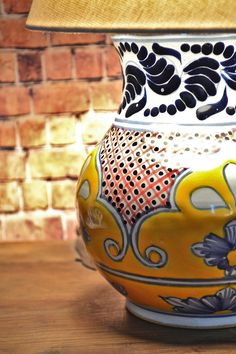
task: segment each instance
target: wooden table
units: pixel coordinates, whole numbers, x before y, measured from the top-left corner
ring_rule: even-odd
[[[0,353],[19,354],[86,354],[93,353],[97,354],[176,353],[236,353],[236,329],[216,330],[205,330],[199,331],[167,328],[144,322],[129,314],[124,308],[124,299],[104,281],[98,273],[87,269],[79,263],[75,261],[76,255],[73,249],[73,243],[57,242],[14,243],[0,244]]]

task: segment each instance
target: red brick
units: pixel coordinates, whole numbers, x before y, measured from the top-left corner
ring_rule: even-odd
[[[109,111],[110,112],[94,112],[88,111],[80,116],[80,118],[82,126],[81,133],[82,131],[82,139],[84,144],[90,144],[88,145],[96,144],[101,141],[107,131],[111,126],[115,118],[116,114]]]
[[[6,86],[8,87],[1,87],[0,90],[0,116],[12,116],[24,114],[28,114],[30,110],[29,102],[28,89],[24,87],[10,87]]]
[[[4,8],[6,13],[27,13],[29,12],[32,1],[33,0],[3,0]]]
[[[24,205],[24,210],[29,211],[29,210],[46,209],[48,206],[47,190],[47,186],[45,181],[31,181],[29,182],[25,182],[22,184],[22,188]]]
[[[105,35],[101,34],[85,34],[87,33],[79,34],[72,34],[56,33],[52,33],[51,35],[51,39],[52,45],[56,45],[54,46],[60,45],[87,44],[100,43],[104,43],[106,38]]]
[[[111,45],[113,45],[113,40],[111,35],[107,34],[106,37],[106,44]]]
[[[31,81],[38,81],[42,80],[42,79],[41,56],[39,52],[35,52],[37,53],[23,53],[18,55],[17,58],[18,59],[19,77],[20,81],[24,82]]]
[[[76,57],[75,55],[76,63],[76,67],[77,77],[81,79],[90,78],[101,78],[103,74],[103,61],[102,56],[103,52],[102,49],[86,48],[76,49]]]
[[[101,82],[96,82],[91,84],[92,102],[92,106],[94,110],[117,110],[121,102],[122,92],[122,82],[117,80],[113,80],[115,81]]]
[[[14,82],[15,80],[15,54],[11,52],[0,52],[0,82]]]
[[[71,116],[65,117],[67,116],[61,116],[57,117],[53,117],[50,121],[50,143],[53,145],[61,145],[72,144],[76,142],[76,135],[75,137],[76,129],[76,121],[75,117]]]
[[[26,118],[21,118],[19,121],[19,126],[20,142],[22,147],[37,147],[46,144],[46,123],[44,118],[38,117],[28,117]]]
[[[55,83],[57,84],[36,85],[33,89],[33,98],[35,110],[36,113],[54,113],[73,112],[77,113],[79,112],[88,110],[89,106],[89,98],[88,85],[84,83]]]
[[[76,215],[72,215],[74,216],[68,217],[66,219],[66,228],[67,230],[66,235],[66,239],[71,240],[75,240],[77,235],[76,231],[78,227],[78,223],[76,217]]]
[[[51,240],[58,240],[63,239],[63,231],[61,218],[59,216],[57,217],[49,217],[45,219],[45,225],[44,227],[46,239]]]
[[[60,181],[52,182],[52,207],[55,209],[74,209],[75,207],[75,182],[70,180],[63,180],[65,181]]]
[[[0,47],[7,48],[41,48],[47,46],[47,39],[46,35],[40,32],[36,32],[30,31],[25,28],[25,18],[15,19],[4,19],[0,20]]]
[[[82,154],[77,151],[70,151],[60,149],[56,151],[42,150],[31,150],[29,158],[29,162],[31,174],[32,178],[45,178],[49,179],[66,177],[73,178],[77,178],[79,174],[85,158],[84,154]]]
[[[9,121],[0,121],[0,147],[15,147],[16,143],[16,131],[15,122]]]
[[[110,46],[106,48],[105,53],[105,62],[107,73],[108,76],[113,77],[117,77],[121,76],[121,66],[118,54],[116,50],[113,46]]]
[[[72,59],[71,50],[68,48],[49,48],[45,53],[45,57],[46,73],[47,79],[55,80],[66,79],[70,79],[72,75]]]
[[[11,213],[19,211],[19,201],[18,188],[18,184],[15,182],[11,182],[9,183],[1,183],[0,186],[0,212],[3,213]]]
[[[0,149],[0,181],[13,180],[23,180],[25,177],[25,155],[24,153],[20,153],[13,151],[1,151]]]
[[[46,240],[46,239],[50,240],[63,239],[63,233],[62,222],[60,216],[54,216],[44,217],[42,216],[26,217],[17,216],[13,217],[8,217],[6,221],[6,239],[9,240],[21,241],[22,240]]]

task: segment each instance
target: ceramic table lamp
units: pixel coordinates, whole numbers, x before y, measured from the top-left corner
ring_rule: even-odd
[[[28,29],[70,32],[102,32],[113,33],[113,40],[122,65],[124,81],[122,101],[114,123],[101,142],[87,158],[79,179],[76,199],[85,243],[99,270],[111,285],[127,298],[126,305],[129,311],[141,318],[160,324],[179,327],[196,328],[220,328],[236,326],[236,0],[213,0],[34,0],[27,24]]]

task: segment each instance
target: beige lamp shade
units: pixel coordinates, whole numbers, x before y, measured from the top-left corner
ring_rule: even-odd
[[[27,22],[27,28],[32,29],[68,32],[85,32],[132,33],[168,31],[201,31],[205,30],[216,31],[224,30],[232,31],[236,29],[236,0],[33,0],[33,2]]]

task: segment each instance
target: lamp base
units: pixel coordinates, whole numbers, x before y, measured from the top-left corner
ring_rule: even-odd
[[[132,302],[127,302],[127,309],[139,317],[161,325],[188,328],[219,328],[236,326],[236,160],[235,156],[236,130],[236,89],[235,60],[236,56],[235,35],[197,35],[128,36],[124,35],[113,36],[122,63],[124,82],[123,99],[114,123],[100,143],[88,157],[83,167],[77,189],[77,202],[83,237],[88,251],[94,259],[100,271],[111,285]],[[143,310],[140,301],[148,308]]]
[[[214,329],[218,328],[220,329],[225,328],[236,327],[236,314],[220,315],[221,316],[214,315],[208,316],[206,315],[203,317],[187,315],[175,314],[160,312],[142,307],[131,302],[132,301],[126,300],[126,306],[127,310],[134,315],[143,320],[157,324],[172,327],[194,329]]]

